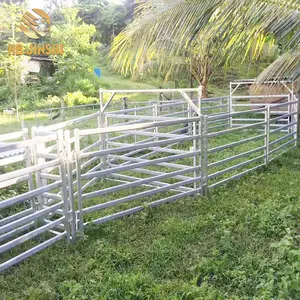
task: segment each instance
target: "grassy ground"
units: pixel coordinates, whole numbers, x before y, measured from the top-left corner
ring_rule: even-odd
[[[300,210],[299,201],[300,151],[298,149],[271,163],[268,167],[223,187],[213,190],[208,198],[192,197],[153,209],[148,209],[137,215],[87,229],[87,236],[74,245],[68,245],[63,241],[18,265],[0,276],[0,299],[173,299],[300,299],[299,231],[298,217]],[[107,71],[103,80],[115,89],[154,88],[151,84],[136,83]],[[19,130],[21,125],[15,121],[14,117],[0,116],[0,133],[4,133]],[[34,126],[36,122],[34,113],[29,113],[25,115],[26,127]],[[87,114],[87,111],[69,112],[66,119]],[[39,119],[41,125],[49,125],[49,115],[41,115]],[[230,137],[226,136],[220,143],[231,142]],[[216,88],[215,95],[223,93]],[[223,150],[222,155],[228,154]]]
[[[194,197],[146,211],[136,215],[88,229],[86,238],[73,245],[68,245],[63,241],[11,269],[0,277],[0,299],[300,299],[299,280],[299,228],[298,219],[300,210],[299,201],[300,151],[298,149],[271,163],[268,167],[230,184],[212,191],[208,198]]]

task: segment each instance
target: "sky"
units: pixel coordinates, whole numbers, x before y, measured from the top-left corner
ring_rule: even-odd
[[[28,1],[29,3],[29,7],[30,9],[35,8],[43,8],[45,3],[48,1],[46,0],[30,0]],[[113,3],[118,4],[122,3],[122,0],[108,0],[108,1]],[[70,3],[72,3],[72,0],[64,0]]]

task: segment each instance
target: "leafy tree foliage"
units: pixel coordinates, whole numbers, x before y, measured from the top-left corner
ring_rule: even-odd
[[[98,34],[98,38],[102,43],[106,45],[110,45],[113,38],[118,34],[130,23],[133,12],[133,6],[129,3],[133,1],[128,1],[123,5],[117,5],[113,3],[109,2],[105,0],[100,1],[94,0],[78,0],[79,16],[83,19],[85,23],[89,24],[93,24],[97,28]]]
[[[271,1],[263,0],[228,0],[224,1],[216,0],[194,0],[190,1],[180,0],[148,0],[139,5],[135,19],[114,41],[111,52],[115,69],[127,74],[132,74],[136,71],[142,69],[154,60],[161,70],[168,74],[170,69],[174,69],[179,60],[174,58],[180,57],[183,62],[191,64],[190,73],[201,83],[206,86],[210,68],[209,66],[212,61],[217,65],[235,64],[244,60],[248,57],[259,59],[265,45],[272,40],[280,42],[284,45],[281,58],[267,70],[267,74],[274,76],[281,76],[285,74],[299,79],[299,39],[300,17],[298,0]]]

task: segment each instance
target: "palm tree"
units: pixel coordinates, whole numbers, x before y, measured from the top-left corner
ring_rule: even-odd
[[[198,82],[206,87],[212,62],[216,65],[233,63],[244,59],[249,56],[253,59],[259,58],[265,43],[278,43],[281,48],[281,56],[263,72],[259,78],[290,76],[294,80],[300,80],[300,47],[300,5],[299,0],[149,0],[138,5],[135,19],[125,30],[116,37],[111,49],[111,55],[113,59],[113,66],[123,73],[128,74],[140,69],[154,59],[161,68],[172,70],[179,60],[169,58],[183,57],[188,59],[192,67],[191,71]]]

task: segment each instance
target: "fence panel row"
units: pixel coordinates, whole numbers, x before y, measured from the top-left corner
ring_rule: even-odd
[[[33,128],[30,139],[26,129],[9,135],[0,135],[0,168],[6,171],[0,173],[0,255],[0,272],[64,238],[74,242],[78,234],[82,235],[86,226],[92,223],[99,224],[139,212],[147,207],[153,207],[185,197],[201,194],[206,195],[209,190],[246,174],[263,166],[297,144],[298,106],[297,99],[287,98],[288,102],[272,105],[234,104],[230,107],[228,98],[224,97],[204,100],[198,110],[192,109],[199,101],[186,102],[175,100],[171,103],[164,103],[124,109],[120,111],[99,112],[88,116],[42,128]],[[73,134],[68,130],[63,130],[81,121],[97,123],[97,129],[75,129]],[[206,115],[198,115],[200,111]]]

